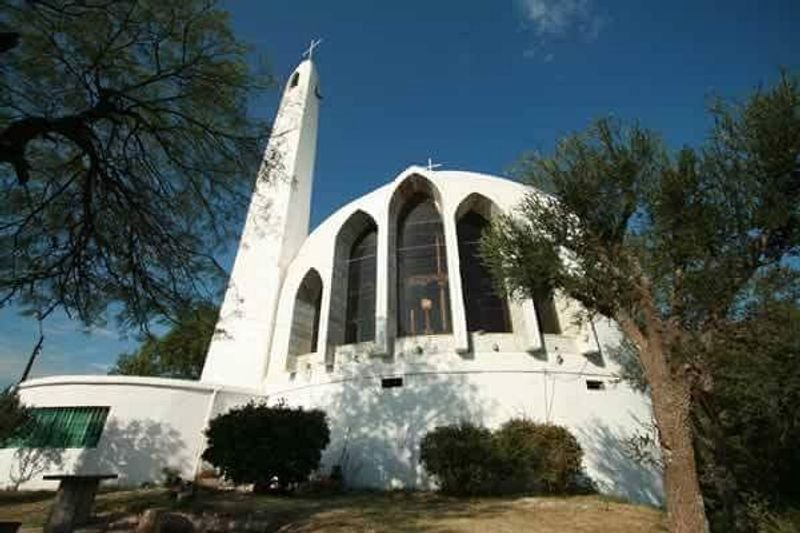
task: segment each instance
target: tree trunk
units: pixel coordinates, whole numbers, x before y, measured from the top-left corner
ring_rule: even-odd
[[[655,420],[657,424],[664,468],[664,479],[667,509],[668,526],[671,533],[700,533],[709,531],[697,473],[690,415],[691,397],[688,383],[685,376],[675,376],[669,369],[663,353],[659,349],[646,354],[645,371],[650,385]]]

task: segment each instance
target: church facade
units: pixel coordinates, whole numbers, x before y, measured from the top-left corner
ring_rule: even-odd
[[[523,417],[565,425],[578,438],[585,452],[584,468],[601,490],[642,502],[661,503],[661,473],[634,460],[628,452],[628,439],[647,428],[651,418],[649,399],[619,380],[609,354],[620,342],[619,330],[609,320],[578,321],[579,305],[552,293],[525,300],[509,300],[498,295],[478,255],[478,239],[494,214],[511,212],[526,194],[541,194],[516,182],[471,172],[411,166],[383,186],[341,207],[308,234],[320,100],[319,78],[312,60],[305,60],[289,77],[254,191],[218,323],[200,382],[116,376],[59,376],[27,381],[19,387],[23,401],[46,414],[51,424],[69,427],[69,436],[57,443],[20,443],[20,447],[0,449],[0,482],[30,488],[47,486],[43,473],[117,473],[122,486],[158,480],[164,468],[178,469],[187,479],[202,471],[203,431],[211,417],[253,399],[324,409],[331,427],[331,442],[323,455],[323,472],[339,464],[349,485],[381,488],[429,488],[433,484],[419,463],[419,440],[435,426],[464,420],[496,427],[511,418]]]

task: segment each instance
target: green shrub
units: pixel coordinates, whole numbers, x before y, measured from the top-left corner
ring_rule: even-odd
[[[533,494],[562,494],[578,490],[588,482],[581,469],[582,451],[575,437],[564,427],[518,419],[509,421],[493,433],[483,427],[462,422],[457,425],[438,427],[423,437],[420,458],[426,469],[438,479],[442,492],[457,495],[526,493]]]
[[[510,474],[506,481],[509,491],[557,494],[571,492],[575,490],[582,475],[582,450],[577,440],[566,428],[552,424],[537,423],[529,420],[515,419],[507,422],[495,433],[494,438],[498,453]]]
[[[236,483],[254,483],[257,490],[269,487],[289,488],[307,479],[311,472],[318,468],[322,451],[329,443],[329,430],[325,413],[320,410],[305,411],[301,408],[290,408],[284,405],[270,407],[252,402],[214,418],[205,433],[208,440],[208,446],[201,457],[221,470],[225,477]]]
[[[22,428],[31,417],[31,413],[30,409],[21,403],[16,389],[12,387],[8,387],[0,392],[0,447],[4,446],[7,440],[11,439],[20,428]]]
[[[449,494],[462,495],[471,495],[492,493],[496,484],[498,465],[490,431],[486,428],[463,422],[457,425],[438,427],[424,436],[421,443],[420,460],[428,471],[437,477],[442,491]]]

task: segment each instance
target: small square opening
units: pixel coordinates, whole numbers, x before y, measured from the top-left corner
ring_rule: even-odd
[[[383,378],[381,381],[382,388],[386,389],[389,388],[395,388],[403,386],[403,377],[393,377],[391,378]]]
[[[586,386],[588,390],[605,390],[605,384],[603,381],[599,380],[587,380],[586,382]]]

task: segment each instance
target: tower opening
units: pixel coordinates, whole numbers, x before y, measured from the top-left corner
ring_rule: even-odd
[[[299,72],[295,72],[292,76],[291,80],[290,81],[290,88],[293,88],[297,86],[299,82]]]

